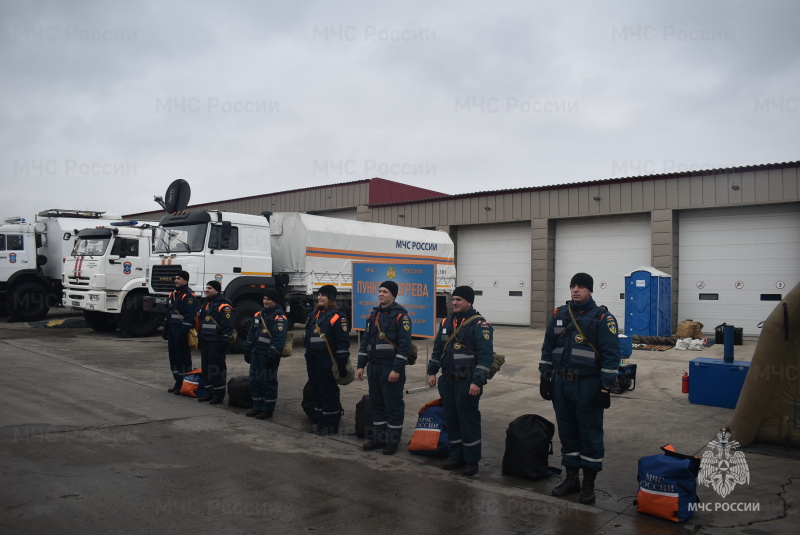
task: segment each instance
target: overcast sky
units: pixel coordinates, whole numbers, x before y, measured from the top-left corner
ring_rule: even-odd
[[[75,208],[126,213],[157,209],[152,196],[163,195],[170,181],[183,177],[193,186],[191,204],[378,177],[452,194],[722,167],[796,161],[800,144],[800,6],[798,0],[578,1],[446,1],[363,2],[341,1],[15,1],[0,0],[0,143],[0,216],[26,216],[47,208]]]

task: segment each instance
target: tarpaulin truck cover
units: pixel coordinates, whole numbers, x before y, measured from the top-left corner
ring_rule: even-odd
[[[350,292],[352,288],[352,261],[411,263],[431,263],[436,265],[436,282],[437,292],[451,292],[455,285],[455,268],[454,245],[448,234],[442,231],[425,230],[377,223],[347,220],[291,212],[274,214],[271,218],[271,242],[273,266],[273,273],[287,273],[290,277],[290,286],[309,295],[322,285],[329,284],[337,286],[340,291]]]

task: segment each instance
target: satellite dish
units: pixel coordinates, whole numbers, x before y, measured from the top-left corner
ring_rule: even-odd
[[[185,210],[189,202],[191,191],[188,182],[182,179],[177,179],[171,183],[166,192],[164,199],[166,211],[169,213],[179,212]]]

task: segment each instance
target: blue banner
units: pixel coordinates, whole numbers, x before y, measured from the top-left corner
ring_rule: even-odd
[[[435,265],[431,264],[353,262],[352,292],[353,302],[352,329],[361,331],[365,330],[366,322],[372,309],[379,306],[377,295],[381,283],[387,280],[391,280],[398,284],[398,294],[395,301],[406,309],[412,322],[412,336],[432,338],[436,335],[435,312],[436,287],[435,282]]]

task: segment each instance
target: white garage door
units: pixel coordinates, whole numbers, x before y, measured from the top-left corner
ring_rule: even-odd
[[[620,333],[624,331],[625,305],[625,275],[642,266],[649,266],[651,262],[651,225],[649,214],[622,216],[560,220],[556,222],[555,271],[555,305],[560,306],[570,299],[569,281],[576,272],[586,272],[594,278],[593,298],[598,304],[607,306],[609,310],[618,320]]]
[[[489,322],[496,324],[521,325],[530,325],[531,233],[530,223],[520,224],[487,225],[476,227],[462,227],[457,230],[456,250],[457,285],[471,285],[476,292],[475,308],[485,316]]]
[[[679,275],[678,320],[692,318],[704,324],[704,334],[713,334],[714,327],[724,322],[743,328],[744,335],[759,335],[758,323],[766,319],[781,298],[800,281],[800,204],[763,207],[752,207],[683,212],[679,214]]]

